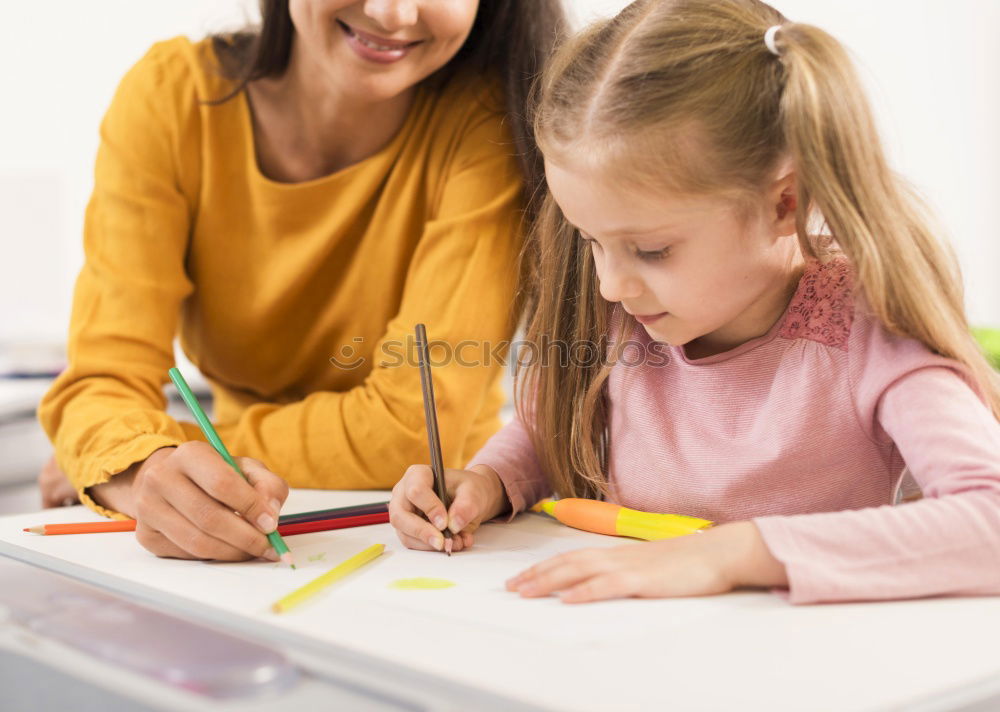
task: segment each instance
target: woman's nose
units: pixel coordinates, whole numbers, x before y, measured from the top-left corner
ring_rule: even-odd
[[[376,22],[388,32],[393,32],[416,24],[419,13],[418,2],[414,0],[365,0],[364,6],[365,14]]]

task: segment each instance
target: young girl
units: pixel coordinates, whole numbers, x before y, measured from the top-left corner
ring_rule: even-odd
[[[519,417],[489,441],[464,470],[447,473],[454,504],[447,514],[432,492],[428,467],[412,466],[395,489],[390,513],[406,546],[441,549],[444,525],[456,533],[455,548],[469,547],[477,524],[507,511],[514,515],[554,489],[561,496],[606,497],[631,508],[696,515],[721,523],[699,536],[575,552],[542,562],[508,581],[508,588],[529,597],[557,593],[568,603],[624,596],[658,597],[714,594],[745,586],[787,586],[792,603],[1000,592],[1000,391],[965,322],[959,278],[947,251],[936,242],[912,196],[889,169],[857,78],[841,45],[818,28],[790,22],[766,4],[752,0],[638,0],[613,19],[596,24],[561,50],[543,79],[535,124],[551,193],[531,245],[537,288],[530,300],[529,342],[597,343],[609,360],[560,368],[537,359],[519,369]],[[924,500],[893,506],[906,469],[923,491]]]

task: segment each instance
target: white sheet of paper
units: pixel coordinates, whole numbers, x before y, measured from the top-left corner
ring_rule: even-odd
[[[489,627],[502,634],[571,644],[610,644],[632,637],[645,637],[734,607],[715,598],[608,602],[581,607],[562,604],[557,598],[525,599],[504,589],[505,580],[528,567],[557,554],[589,546],[622,546],[631,540],[588,534],[567,528],[544,515],[526,513],[514,525],[486,524],[478,530],[474,547],[447,557],[444,553],[406,550],[388,524],[292,536],[286,539],[298,563],[295,570],[264,560],[236,563],[202,562],[158,559],[141,548],[130,533],[53,536],[20,535],[18,544],[190,599],[262,617],[277,625],[307,621],[312,631],[326,631],[350,604],[374,604],[462,625]],[[269,611],[272,603],[371,545],[380,542],[386,545],[385,554],[282,616]],[[392,587],[394,581],[413,578],[438,578],[454,582],[454,587],[432,590],[402,590]],[[98,517],[80,507],[46,511],[44,522],[83,521]],[[3,529],[19,528],[40,523],[38,514],[3,519]],[[315,508],[315,502],[297,508],[293,500],[284,512]]]
[[[405,550],[388,524],[288,537],[300,567],[296,572],[265,561],[225,564],[159,559],[145,551],[130,533],[41,537],[20,530],[36,524],[100,519],[80,506],[0,518],[0,545],[6,553],[60,570],[61,562],[71,562],[83,576],[122,591],[133,591],[209,618],[219,611],[260,635],[291,633],[356,654],[366,654],[418,671],[559,710],[653,709],[665,700],[687,709],[737,709],[749,699],[766,699],[772,711],[811,709],[819,699],[829,709],[866,710],[890,707],[996,675],[995,656],[988,654],[1000,630],[1000,597],[796,607],[767,592],[743,592],[699,599],[631,600],[573,606],[550,599],[523,599],[502,589],[505,578],[551,555],[581,547],[625,544],[624,540],[577,532],[539,515],[523,515],[510,524],[487,524],[477,533],[475,548],[453,555]],[[270,611],[271,603],[373,543],[385,543],[386,553],[302,605],[281,616]],[[379,500],[387,493],[292,491],[285,513]],[[457,585],[443,590],[395,590],[392,581],[416,577],[444,578]]]
[[[188,580],[200,600],[226,600],[239,590],[246,606],[263,616],[268,614],[271,603],[371,545],[380,542],[387,546],[382,556],[280,617],[307,620],[319,630],[328,627],[346,607],[363,603],[395,608],[452,623],[491,628],[504,634],[572,644],[609,644],[686,624],[717,611],[732,611],[732,603],[722,604],[717,597],[666,601],[620,601],[599,603],[585,607],[565,605],[555,598],[525,599],[504,589],[505,580],[533,564],[558,554],[587,546],[622,545],[623,540],[599,536],[561,536],[563,527],[543,515],[528,514],[515,527],[502,524],[486,524],[477,532],[474,548],[448,556],[439,552],[413,551],[403,547],[388,526],[370,527],[290,537],[288,541],[297,561],[296,571],[271,562],[206,563]],[[401,590],[391,585],[398,580],[415,578],[441,579],[454,583],[451,588],[426,590]],[[150,562],[142,579],[146,581],[163,579],[161,562]]]

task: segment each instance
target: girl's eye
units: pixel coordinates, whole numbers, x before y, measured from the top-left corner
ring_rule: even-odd
[[[659,250],[651,251],[636,251],[639,258],[645,261],[655,261],[664,259],[669,255],[671,247],[667,246]]]

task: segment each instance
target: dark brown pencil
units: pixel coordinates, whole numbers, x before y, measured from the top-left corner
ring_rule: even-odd
[[[419,322],[416,326],[416,343],[421,380],[423,401],[430,453],[436,493],[446,510],[450,507],[445,480],[443,462],[436,413],[436,409],[425,325]],[[445,539],[445,551],[449,557],[453,549],[452,534],[446,525],[443,532]]]
[[[280,516],[278,524],[286,524],[316,521],[351,516],[358,516],[388,512],[387,502],[370,504],[354,505],[345,507],[333,508]]]

